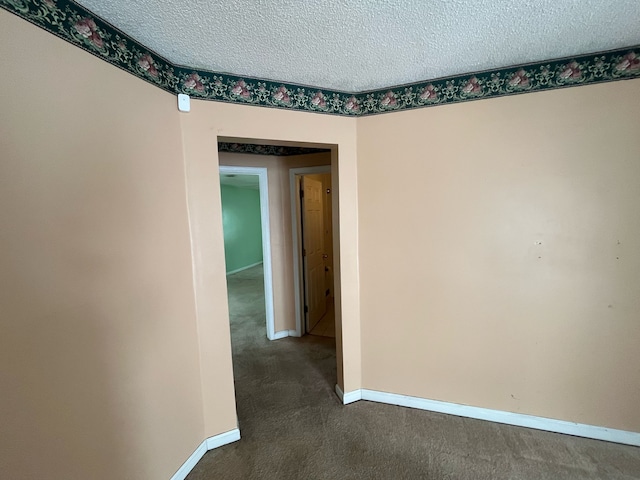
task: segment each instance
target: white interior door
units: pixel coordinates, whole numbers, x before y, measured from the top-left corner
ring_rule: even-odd
[[[311,331],[326,312],[324,254],[324,228],[323,191],[322,182],[304,177],[302,181],[303,196],[302,200],[303,206],[302,210],[303,236],[303,256],[305,283],[305,299],[307,314],[307,332]]]

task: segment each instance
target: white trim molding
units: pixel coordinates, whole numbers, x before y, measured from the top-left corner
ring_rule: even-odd
[[[212,437],[210,437],[205,440],[207,448],[207,451],[238,441],[241,439],[240,432],[238,428],[229,431]]]
[[[289,332],[288,330],[284,330],[284,331],[275,332],[273,336],[272,340],[276,340],[288,337],[289,336]]]
[[[171,478],[171,480],[184,480],[194,467],[207,451],[223,446],[236,441],[240,440],[240,432],[238,428],[206,439],[196,448],[196,449],[184,463]]]
[[[291,336],[295,337],[298,336],[296,330],[282,330],[284,331],[279,331],[274,333],[273,338],[270,340],[276,340],[284,338]]]
[[[268,175],[266,167],[219,166],[219,174],[251,175],[255,175],[259,177],[259,184],[261,219],[262,241],[263,251],[264,279],[266,323],[267,337],[270,341],[275,339],[275,323],[272,266],[270,226],[268,182]]]
[[[325,165],[324,166],[291,168],[289,170],[291,205],[291,214],[293,257],[294,290],[295,304],[296,334],[291,336],[300,337],[306,333],[305,318],[302,307],[304,295],[302,288],[302,247],[300,243],[298,227],[300,223],[299,217],[300,213],[298,207],[300,198],[296,186],[296,175],[303,175],[331,173],[331,165]]]
[[[347,404],[357,400],[363,400],[424,410],[511,425],[605,441],[635,446],[640,446],[640,433],[566,421],[530,415],[439,401],[404,395],[364,389],[343,394],[336,384],[336,391],[339,397],[344,398],[343,403]]]
[[[362,390],[357,390],[350,392],[344,393],[337,383],[335,386],[335,391],[337,395],[344,405],[346,405],[357,401],[362,400]]]
[[[238,269],[233,270],[226,273],[227,276],[255,267],[262,264],[263,263],[261,260],[260,262],[256,262],[256,263],[245,266]]]

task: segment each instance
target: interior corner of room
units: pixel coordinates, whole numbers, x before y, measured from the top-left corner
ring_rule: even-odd
[[[640,477],[640,139],[640,49],[622,55],[614,82],[586,81],[604,65],[563,69],[550,61],[557,78],[571,86],[528,91],[525,77],[514,79],[517,94],[478,99],[480,85],[457,86],[461,101],[400,111],[401,98],[387,96],[376,115],[327,114],[332,97],[312,93],[307,110],[296,110],[274,86],[267,108],[248,103],[242,85],[230,84],[226,101],[198,98],[204,80],[176,67],[191,96],[191,112],[178,111],[175,92],[157,86],[171,76],[148,59],[141,47],[128,59],[130,71],[110,64],[120,51],[115,27],[103,38],[89,17],[69,15],[74,1],[0,1],[0,328],[0,477],[10,479],[91,479],[310,478],[325,475],[334,478],[530,478],[627,480]],[[58,32],[50,33],[17,15],[25,5]],[[206,89],[221,88],[210,75]],[[427,88],[421,102],[435,101]]]

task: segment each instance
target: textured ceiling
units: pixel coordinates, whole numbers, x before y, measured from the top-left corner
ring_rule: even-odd
[[[619,48],[640,44],[640,0],[334,0],[197,0],[193,1],[125,0],[78,0],[79,3],[174,63],[196,68],[352,92],[357,92],[452,75]]]

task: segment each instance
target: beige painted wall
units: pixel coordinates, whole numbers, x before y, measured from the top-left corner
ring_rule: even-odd
[[[359,119],[358,129],[359,234],[362,323],[362,379],[365,388],[640,432],[640,324],[637,317],[640,310],[640,118],[638,111],[640,79],[452,105]]]
[[[638,303],[640,139],[637,113],[640,79],[357,119],[193,100],[191,114],[176,113],[175,98],[0,10],[0,51],[5,75],[0,75],[0,330],[0,417],[0,477],[54,479],[169,478],[203,439],[236,427],[226,291],[217,150],[217,137],[334,145],[332,174],[339,187],[334,199],[335,260],[339,382],[345,391],[366,388],[639,431],[636,407],[640,402]]]
[[[349,391],[360,387],[360,331],[357,238],[356,119],[193,101],[190,114],[178,114],[175,98],[0,9],[0,51],[5,75],[0,76],[1,101],[0,234],[0,360],[4,366],[1,375],[0,415],[4,420],[0,444],[0,476],[9,478],[90,479],[134,478],[139,480],[169,478],[203,439],[236,428],[236,417],[226,292],[217,149],[217,136],[328,145],[333,145],[332,170],[341,183],[340,212],[333,229],[340,232],[341,247],[336,269],[344,297],[336,299],[342,336],[338,340],[338,383]]]
[[[168,479],[204,439],[204,430],[189,231],[179,117],[173,97],[0,9],[0,105],[0,424],[0,478],[69,480],[82,479]]]
[[[220,165],[231,166],[260,167],[267,168],[269,196],[269,210],[271,233],[271,242],[274,300],[275,331],[296,330],[294,287],[290,184],[289,169],[294,168],[325,165],[331,165],[331,153],[281,157],[219,152]]]
[[[225,391],[221,396],[218,383],[212,379],[216,371],[223,370],[229,377],[223,385],[232,385],[230,357],[226,352],[230,347],[223,250],[217,142],[238,139],[254,140],[258,143],[276,142],[280,144],[304,143],[311,147],[333,145],[331,168],[334,180],[338,182],[333,206],[334,218],[334,249],[336,284],[336,303],[338,383],[348,391],[360,389],[360,328],[358,259],[356,140],[356,119],[193,100],[191,113],[180,115],[184,144],[189,209],[194,257],[194,271],[199,328],[205,414],[205,431],[209,436],[221,431],[216,419],[221,418],[220,408],[230,409],[233,404],[233,393]],[[219,401],[218,407],[211,406],[216,397]],[[225,412],[224,418],[236,420]]]

